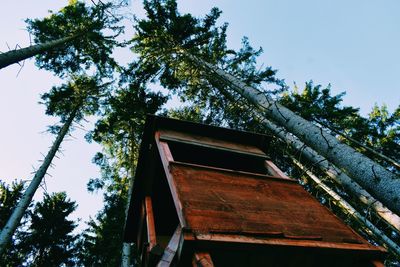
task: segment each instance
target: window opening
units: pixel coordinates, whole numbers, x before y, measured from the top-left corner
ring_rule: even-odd
[[[260,156],[225,150],[201,146],[194,144],[183,143],[181,142],[168,141],[168,145],[175,161],[200,165],[220,168],[239,171],[263,174],[268,174],[268,171],[265,166],[266,156]]]

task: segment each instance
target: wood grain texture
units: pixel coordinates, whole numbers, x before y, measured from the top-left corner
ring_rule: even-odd
[[[325,242],[363,244],[369,244],[365,240],[348,227],[310,195],[299,185],[287,180],[271,178],[257,179],[250,175],[240,174],[193,166],[171,162],[170,169],[172,176],[177,188],[177,193],[182,202],[183,208],[183,213],[189,228],[198,233],[228,233],[255,236],[261,236],[275,235],[281,233],[282,238],[290,239],[319,240]]]
[[[156,232],[155,227],[153,210],[151,197],[147,196],[146,196],[144,201],[145,205],[146,214],[147,232],[147,237],[149,245],[149,250],[151,250],[156,244],[157,243],[156,238]]]

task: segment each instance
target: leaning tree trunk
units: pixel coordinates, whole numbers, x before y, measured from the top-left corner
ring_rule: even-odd
[[[33,197],[43,178],[46,174],[47,170],[51,163],[59,148],[61,143],[68,132],[71,125],[79,109],[79,104],[71,113],[59,132],[56,139],[51,147],[42,164],[35,174],[31,182],[18,203],[0,234],[0,255],[3,254],[6,247],[22,218]]]
[[[284,127],[290,132],[297,136],[305,143],[338,167],[346,171],[348,175],[357,182],[394,212],[400,216],[400,178],[383,167],[345,144],[342,143],[329,133],[301,117],[275,101],[264,93],[242,82],[233,76],[199,58],[185,52],[181,52],[185,56],[189,58],[193,63],[210,71],[222,80],[229,84],[231,88],[244,97],[254,105],[264,110],[266,115],[280,125]]]
[[[393,159],[375,150],[348,136],[344,133],[338,130],[334,129],[318,120],[316,122],[324,127],[337,134],[341,136],[355,144],[360,147],[361,147],[371,153],[396,167],[400,170],[400,163],[399,163]]]
[[[356,182],[343,172],[327,161],[324,157],[320,155],[312,149],[308,147],[295,136],[289,133],[282,127],[280,127],[268,120],[263,119],[263,125],[274,134],[289,145],[295,150],[299,152],[299,157],[303,157],[313,164],[313,167],[317,167],[328,175],[332,179],[344,187],[347,192],[351,193],[352,196],[360,201],[371,209],[388,224],[398,231],[400,232],[400,217],[394,213],[374,198]]]
[[[14,50],[0,54],[0,69],[1,69],[10,65],[26,59],[36,55],[59,47],[79,37],[81,35],[77,34],[77,35],[70,36],[51,41],[41,44],[34,45],[16,50]]]
[[[356,182],[353,180],[346,174],[340,170],[325,158],[306,145],[294,135],[287,132],[284,128],[277,125],[264,117],[257,116],[265,128],[267,129],[277,137],[287,144],[299,153],[299,158],[304,158],[311,163],[313,167],[317,167],[329,177],[342,186],[349,193],[370,209],[396,231],[400,231],[400,217],[394,213],[373,197]],[[233,97],[229,94],[227,94],[228,97]]]
[[[379,239],[385,244],[386,244],[389,249],[398,256],[400,256],[400,246],[393,241],[383,232],[379,229],[361,214],[357,211],[347,202],[335,192],[326,185],[316,176],[309,170],[308,170],[297,160],[293,159],[294,164],[296,165],[308,175],[319,187],[321,189],[326,193],[340,206],[350,215],[368,229]]]

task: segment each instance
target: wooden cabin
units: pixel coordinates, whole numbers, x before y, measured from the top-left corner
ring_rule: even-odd
[[[149,116],[146,122],[126,225],[125,242],[135,242],[142,266],[344,266],[383,266],[382,261],[386,251],[382,248],[371,245],[322,205],[300,186],[296,180],[288,177],[269,160],[268,155],[269,136],[153,116]]]

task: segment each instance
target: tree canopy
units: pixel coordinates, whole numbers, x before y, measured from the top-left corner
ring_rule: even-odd
[[[66,266],[75,266],[77,249],[76,244],[77,235],[72,232],[78,224],[75,221],[68,218],[77,206],[75,202],[68,199],[65,192],[58,192],[60,193],[45,194],[43,200],[30,205],[10,245],[7,249],[7,253],[0,256],[0,262],[4,266],[59,266],[63,264]],[[4,226],[14,207],[21,197],[24,189],[24,183],[20,182],[15,182],[10,185],[2,183],[0,187],[0,196],[2,205],[0,217],[0,227]]]
[[[42,44],[65,37],[71,36],[76,37],[68,42],[60,48],[47,50],[35,56],[37,67],[52,71],[57,75],[64,76],[68,73],[77,73],[86,70],[95,65],[103,75],[109,74],[118,65],[111,57],[113,49],[116,45],[121,45],[115,39],[124,29],[116,24],[120,21],[117,17],[108,15],[107,10],[113,9],[113,4],[109,3],[102,5],[87,6],[85,3],[78,1],[70,1],[70,4],[66,6],[59,11],[43,19],[27,19],[28,29],[29,33],[33,35],[35,44]]]

